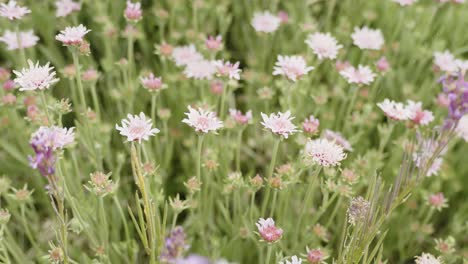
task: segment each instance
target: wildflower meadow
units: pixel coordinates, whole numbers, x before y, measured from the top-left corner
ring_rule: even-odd
[[[130,263],[175,264],[468,264],[468,39],[468,4],[461,0],[16,0],[0,0],[0,263],[109,264]]]

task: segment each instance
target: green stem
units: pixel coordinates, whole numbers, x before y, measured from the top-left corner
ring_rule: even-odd
[[[272,252],[273,245],[268,245],[267,254],[265,264],[271,264],[270,261],[271,256]]]
[[[236,160],[236,170],[237,172],[241,172],[240,167],[240,163],[241,147],[243,131],[244,130],[243,128],[239,130],[237,140]]]
[[[52,125],[52,120],[49,113],[44,91],[41,91],[40,94],[41,101],[43,105],[49,125]]]
[[[78,52],[76,49],[73,49],[72,52],[73,61],[76,73],[76,78],[81,105],[82,107],[84,112],[86,112],[87,106],[81,77],[81,73],[79,61]]]
[[[196,175],[199,182],[201,182],[201,164],[202,146],[204,137],[203,135],[199,135],[198,137],[197,150],[197,157],[196,170],[197,174]]]
[[[20,51],[20,55],[22,62],[23,66],[27,66],[27,61],[26,57],[25,50],[21,42],[21,38],[19,28],[19,24],[17,24],[15,29],[16,35],[17,40],[19,49]]]
[[[270,163],[269,170],[267,175],[267,179],[268,183],[270,183],[272,178],[276,162],[278,149],[279,149],[279,145],[281,140],[281,138],[277,138],[274,144],[271,161]],[[268,186],[267,187],[264,199],[262,205],[262,215],[264,215],[266,211],[266,209],[268,202],[271,190],[271,188],[272,187]]]

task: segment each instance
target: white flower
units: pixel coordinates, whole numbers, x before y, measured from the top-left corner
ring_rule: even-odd
[[[233,64],[228,61],[225,62],[221,60],[218,60],[213,62],[214,67],[215,66],[217,70],[217,74],[221,76],[226,76],[230,79],[240,80],[240,75],[241,69],[239,69],[239,62],[237,62]]]
[[[394,120],[400,121],[401,120],[406,120],[413,119],[414,117],[414,113],[410,110],[402,103],[397,102],[389,100],[390,99],[385,99],[383,102],[377,103],[377,106],[383,111],[385,115]]]
[[[291,261],[285,260],[284,262],[282,261],[279,262],[279,264],[300,264],[302,263],[302,259],[301,259],[294,255],[294,256],[291,257]]]
[[[197,61],[192,61],[187,64],[185,69],[184,72],[185,76],[189,78],[200,79],[210,80],[216,72],[216,68],[211,61],[203,60],[199,60]]]
[[[255,13],[251,24],[257,32],[271,33],[272,32],[276,31],[279,27],[281,22],[280,18],[274,15],[267,11],[263,12],[259,12]]]
[[[467,142],[468,142],[468,114],[466,115],[465,115],[460,119],[456,129],[456,133]]]
[[[212,131],[215,132],[223,127],[223,122],[219,120],[215,112],[208,111],[201,109],[194,109],[188,105],[188,112],[184,114],[188,117],[184,119],[183,118],[182,122],[187,124],[195,129],[196,133],[197,132],[207,133]]]
[[[48,89],[52,85],[59,81],[59,79],[55,78],[57,72],[53,71],[54,67],[49,67],[50,62],[41,67],[37,61],[36,65],[30,60],[28,60],[29,68],[24,68],[20,71],[13,71],[17,76],[14,80],[15,83],[20,86],[20,91],[24,91],[43,90]]]
[[[281,75],[285,76],[289,79],[294,82],[300,78],[305,75],[310,71],[314,69],[314,67],[308,67],[303,57],[299,56],[286,56],[278,55],[278,59],[276,63],[274,68],[273,75]]]
[[[265,128],[271,130],[275,134],[281,135],[285,138],[287,138],[291,135],[297,132],[296,126],[290,121],[294,119],[294,117],[290,117],[291,113],[288,111],[284,113],[278,112],[277,114],[273,113],[268,116],[262,112],[261,115],[263,120],[261,123]]]
[[[420,102],[415,102],[411,100],[407,100],[407,105],[406,107],[412,117],[411,119],[415,124],[420,125],[426,125],[433,121],[434,119],[433,113],[431,111],[422,109],[422,103]]]
[[[324,129],[323,137],[328,140],[333,141],[342,147],[347,151],[353,151],[352,145],[350,143],[341,133],[326,129],[325,131]]]
[[[56,34],[56,40],[60,41],[61,42],[65,45],[78,45],[82,43],[84,37],[87,33],[91,31],[81,24],[79,26],[75,27],[66,27],[64,31],[63,29],[57,36]]]
[[[7,45],[7,49],[10,50],[15,50],[21,48],[28,48],[32,47],[36,45],[39,39],[33,32],[32,30],[29,31],[19,32],[18,35],[14,32],[7,30],[2,34],[4,35],[0,37],[0,41],[5,43]],[[18,43],[18,42],[18,37],[20,41],[20,43]]]
[[[373,73],[369,66],[367,66],[359,65],[357,69],[352,66],[347,66],[344,70],[340,71],[340,75],[341,75],[346,79],[348,83],[352,84],[352,83],[369,85],[369,84],[373,82],[376,75],[377,74]]]
[[[191,62],[203,60],[203,56],[197,51],[194,45],[191,45],[187,46],[175,47],[172,52],[172,57],[174,61],[177,66],[184,66]]]
[[[397,3],[402,6],[408,6],[413,4],[417,2],[417,0],[393,0],[393,2]]]
[[[20,19],[25,15],[31,12],[31,10],[27,9],[29,8],[18,6],[16,2],[17,1],[11,0],[6,4],[4,3],[0,4],[0,16],[8,18],[10,20]]]
[[[416,264],[441,264],[443,263],[440,257],[437,258],[432,255],[428,253],[422,253],[422,255],[420,256],[416,256],[415,260]]]
[[[467,72],[468,70],[468,60],[465,60],[457,59],[456,58],[455,63],[459,71],[463,73],[463,74]]]
[[[260,235],[264,241],[269,242],[269,243],[278,241],[282,236],[283,232],[283,230],[275,225],[275,221],[271,218],[263,219],[265,218],[260,218],[256,224],[257,227],[260,234]]]
[[[305,42],[313,51],[316,56],[320,59],[336,59],[338,52],[343,46],[339,44],[335,38],[329,33],[323,33],[317,32],[319,33],[310,34]]]
[[[154,136],[156,134],[160,132],[160,130],[156,128],[152,128],[152,119],[146,119],[146,115],[142,112],[138,115],[134,115],[128,114],[127,119],[123,119],[120,127],[116,123],[116,128],[120,133],[121,135],[126,136],[128,141],[138,141],[140,144],[142,140],[148,140],[150,136]]]
[[[384,39],[383,35],[381,31],[377,29],[378,30],[371,29],[366,26],[362,28],[355,27],[353,34],[351,36],[353,40],[354,45],[358,46],[361,49],[380,50],[382,47],[384,43]]]
[[[72,0],[57,0],[55,3],[57,9],[56,12],[56,16],[59,17],[63,17],[67,16],[73,12],[74,11],[79,11],[81,8],[81,4]]]
[[[305,153],[306,159],[310,160],[314,163],[316,163],[324,167],[327,167],[340,165],[340,162],[346,158],[346,154],[344,152],[342,147],[336,143],[332,141],[325,139],[318,139],[314,140],[309,140],[306,144],[305,149]]]
[[[434,55],[434,63],[440,70],[451,73],[456,71],[458,70],[458,66],[457,65],[456,60],[453,54],[446,50],[447,51],[441,52],[435,52]]]

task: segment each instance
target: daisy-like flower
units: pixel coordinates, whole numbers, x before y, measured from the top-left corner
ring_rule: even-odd
[[[281,21],[279,17],[274,15],[267,11],[263,12],[259,12],[255,13],[252,21],[251,24],[257,32],[270,33],[274,32],[275,31],[279,28]]]
[[[182,122],[187,124],[195,129],[196,132],[208,133],[212,131],[215,132],[223,127],[223,122],[218,119],[215,112],[203,110],[204,109],[195,109],[188,105],[188,112],[184,114],[188,117],[184,119],[183,118]]]
[[[413,4],[417,2],[417,0],[393,0],[393,2],[397,3],[402,6],[408,6]]]
[[[407,108],[403,103],[397,102],[387,99],[386,98],[383,102],[377,103],[377,106],[383,111],[386,116],[392,119],[397,121],[413,119],[414,117],[414,113]]]
[[[240,80],[240,75],[241,69],[239,69],[239,62],[233,63],[235,64],[228,62],[230,61],[223,62],[222,60],[218,60],[213,62],[213,64],[216,68],[218,76],[226,76],[230,79]]]
[[[431,165],[427,171],[426,176],[429,177],[433,176],[438,174],[441,168],[443,162],[443,158],[435,158]]]
[[[312,115],[310,116],[303,121],[303,131],[306,133],[310,134],[314,134],[318,132],[318,128],[320,124],[320,121]]]
[[[310,34],[305,42],[313,51],[316,56],[321,60],[324,59],[335,59],[339,51],[343,46],[339,44],[335,38],[329,33],[325,33],[317,32],[319,33]]]
[[[268,219],[260,218],[256,224],[257,227],[260,235],[264,241],[270,243],[278,241],[282,237],[283,231],[281,228],[276,227],[275,222],[272,218],[266,218]]]
[[[10,50],[15,50],[21,48],[28,48],[32,47],[36,45],[39,39],[33,32],[32,30],[28,31],[19,32],[18,35],[14,32],[8,30],[7,29],[1,37],[0,36],[0,41],[5,43],[7,45],[7,49]],[[18,41],[18,37],[20,41],[19,43]]]
[[[389,62],[388,61],[385,57],[381,57],[376,63],[376,67],[379,72],[383,73],[387,72],[390,68],[391,67]]]
[[[20,19],[27,14],[31,12],[31,10],[26,7],[19,6],[15,0],[10,0],[7,5],[4,3],[0,4],[0,16],[8,18],[9,20],[13,20]]]
[[[287,260],[283,261],[285,262],[281,261],[278,263],[280,264],[300,264],[302,263],[302,259],[299,258],[295,255],[291,257],[291,261]]]
[[[155,77],[153,73],[150,73],[148,76],[144,77],[140,77],[140,80],[144,88],[145,88],[150,91],[159,91],[162,89],[164,89],[164,85],[161,77]]]
[[[320,249],[314,249],[307,252],[307,259],[309,263],[314,264],[318,264],[322,262],[325,258],[325,253]]]
[[[434,65],[442,71],[450,73],[457,72],[458,68],[454,55],[447,50],[443,52],[435,52],[434,55]]]
[[[456,129],[456,133],[467,142],[468,142],[468,115],[464,115],[459,121],[459,122]]]
[[[24,91],[43,90],[48,89],[54,84],[60,80],[55,77],[57,72],[53,71],[54,67],[49,67],[50,62],[43,66],[40,66],[38,62],[35,65],[30,59],[28,61],[29,68],[24,68],[20,71],[13,71],[17,77],[14,80],[16,84],[20,87],[19,91]]]
[[[247,111],[244,115],[240,110],[233,109],[229,109],[229,113],[231,118],[237,123],[241,125],[244,125],[249,123],[252,119],[252,112],[251,110]]]
[[[56,16],[59,17],[65,17],[75,11],[80,11],[81,9],[81,4],[72,0],[59,0],[55,2],[56,10]]]
[[[447,205],[448,200],[447,200],[442,192],[440,192],[435,194],[429,195],[428,200],[429,205],[433,207],[437,210],[440,211],[444,208],[448,207],[448,203]]]
[[[328,140],[333,141],[342,147],[347,151],[353,151],[353,149],[350,143],[341,133],[326,129],[323,134],[323,137]]]
[[[87,33],[91,31],[81,24],[79,26],[75,27],[66,27],[64,31],[63,29],[57,36],[56,34],[56,40],[60,41],[61,42],[65,45],[79,45],[84,41],[84,37]]]
[[[217,51],[221,49],[222,47],[222,37],[223,36],[219,35],[215,37],[213,36],[208,36],[208,37],[205,41],[205,45],[207,49],[213,51]]]
[[[325,139],[317,139],[315,140],[309,140],[306,144],[304,153],[307,159],[314,163],[318,164],[324,167],[332,167],[340,165],[341,161],[345,159],[346,155],[344,152],[343,147],[332,141]]]
[[[361,85],[361,84],[368,85],[373,82],[376,75],[368,66],[358,65],[357,69],[352,66],[346,67],[344,70],[340,71],[340,75],[344,77],[347,81],[347,82],[351,84],[354,83]]]
[[[201,79],[210,80],[216,72],[216,68],[211,61],[205,60],[200,60],[196,61],[192,61],[187,64],[184,73],[186,77],[196,79]]]
[[[432,255],[428,253],[422,253],[422,255],[420,256],[416,256],[415,259],[416,264],[441,264],[443,263],[441,258],[439,257],[437,257],[437,258]]]
[[[141,3],[140,2],[132,3],[132,2],[128,0],[126,6],[124,13],[125,18],[130,21],[137,21],[141,19],[142,17]]]
[[[285,76],[290,80],[294,82],[301,78],[301,77],[305,75],[310,71],[314,69],[314,67],[307,67],[306,62],[302,56],[286,56],[278,55],[278,58],[274,68],[273,75],[281,75]]]
[[[383,35],[381,31],[377,29],[371,29],[366,26],[362,28],[355,27],[353,34],[351,36],[353,40],[354,45],[358,46],[361,49],[380,50],[382,47],[384,43],[384,39]]]
[[[263,120],[261,123],[264,127],[272,132],[272,133],[280,135],[287,139],[291,135],[297,132],[296,126],[290,121],[294,119],[294,117],[290,117],[291,115],[290,111],[284,113],[278,112],[277,114],[273,113],[268,116],[262,112],[261,115]]]
[[[185,46],[175,47],[172,51],[172,57],[174,61],[177,66],[184,66],[191,62],[203,60],[203,56],[197,51],[194,45],[188,45],[190,46]]]
[[[71,145],[74,141],[74,128],[64,128],[55,126],[49,127],[42,126],[34,133],[32,135],[30,143],[38,148],[50,148],[53,150],[62,149],[69,145]]]
[[[152,128],[152,119],[146,119],[146,115],[142,112],[138,115],[134,115],[128,114],[127,119],[123,119],[121,127],[119,127],[117,123],[115,127],[120,133],[120,134],[127,137],[128,141],[138,141],[140,144],[142,140],[148,140],[150,136],[154,136],[156,134],[160,132],[160,130],[156,128]]]
[[[411,113],[412,118],[411,119],[412,122],[417,125],[426,125],[433,121],[434,119],[433,113],[431,111],[422,109],[422,103],[420,102],[415,102],[409,99],[406,107]]]

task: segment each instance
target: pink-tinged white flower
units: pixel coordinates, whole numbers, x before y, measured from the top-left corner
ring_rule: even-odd
[[[0,4],[0,16],[8,18],[9,20],[13,20],[20,19],[27,14],[31,12],[31,10],[26,7],[19,6],[15,0],[10,0],[7,5],[4,3]]]
[[[325,258],[326,257],[324,251],[320,249],[314,249],[307,252],[307,259],[309,263],[314,264],[318,264],[322,262]]]
[[[138,141],[140,144],[142,140],[148,140],[150,136],[154,136],[156,134],[160,132],[160,130],[156,128],[152,128],[152,120],[146,118],[145,114],[142,112],[138,115],[134,115],[128,114],[127,119],[122,119],[120,128],[117,123],[115,128],[119,131],[121,135],[126,136],[128,141]]]
[[[203,60],[203,56],[197,51],[194,45],[188,45],[190,46],[185,46],[175,47],[172,52],[172,57],[174,61],[177,66],[184,66],[191,62]]]
[[[437,258],[432,255],[428,253],[422,253],[422,255],[420,256],[416,256],[415,259],[415,263],[418,264],[441,264],[443,263],[441,258],[439,257],[437,257]]]
[[[193,61],[188,63],[184,71],[185,76],[189,78],[197,79],[202,80],[200,79],[210,80],[216,72],[216,68],[212,62],[207,60],[199,60],[197,61]]]
[[[287,139],[291,135],[298,132],[295,125],[291,122],[295,117],[290,117],[291,115],[290,111],[284,113],[278,112],[277,114],[273,113],[268,116],[262,112],[261,115],[263,120],[261,123],[264,127],[274,133],[282,136]]]
[[[352,145],[350,143],[341,133],[326,129],[323,134],[322,136],[326,139],[330,141],[334,141],[334,142],[342,147],[347,151],[353,151]]]
[[[80,11],[81,9],[81,4],[72,0],[59,0],[55,2],[56,8],[56,16],[59,17],[65,17],[75,11]]]
[[[53,150],[62,149],[70,145],[74,142],[75,137],[74,132],[74,128],[68,128],[70,129],[54,126],[50,127],[42,126],[36,131],[32,134],[31,139],[31,143],[35,142],[35,145],[40,146],[46,148],[50,148]]]
[[[431,111],[422,109],[422,103],[420,102],[415,102],[409,99],[406,107],[411,113],[411,120],[414,124],[419,125],[426,125],[433,121],[434,119],[433,113]]]
[[[223,36],[219,35],[215,37],[213,36],[208,36],[208,37],[205,41],[205,45],[208,50],[217,51],[221,49],[222,47],[222,37]]]
[[[282,238],[283,230],[275,225],[275,221],[271,218],[263,219],[265,218],[260,218],[256,224],[256,225],[258,229],[259,233],[263,240],[269,243],[275,242]]]
[[[456,133],[467,142],[468,142],[468,115],[464,115],[459,121],[459,122],[456,129]]]
[[[247,111],[244,115],[240,110],[233,109],[229,109],[229,112],[230,116],[234,121],[240,125],[244,125],[249,123],[252,119],[252,112],[251,110]]]
[[[459,71],[463,74],[465,74],[468,70],[468,60],[466,60],[456,59],[455,61],[455,65],[456,64]]]
[[[448,207],[448,203],[447,205],[448,200],[447,200],[442,192],[438,192],[440,193],[433,194],[428,197],[428,201],[429,205],[433,207],[439,211],[443,209],[441,208],[445,208]]]
[[[312,115],[311,115],[303,121],[302,125],[303,127],[303,131],[306,133],[310,134],[314,134],[318,132],[319,124],[320,126],[320,121]]]
[[[234,64],[228,61],[224,62],[222,60],[218,60],[213,62],[213,64],[216,68],[218,76],[225,76],[231,79],[239,80],[240,79],[240,75],[241,69],[239,69],[239,62],[234,63]]]
[[[5,43],[7,45],[7,49],[10,50],[15,50],[21,48],[28,48],[32,47],[36,45],[39,39],[33,32],[32,30],[28,31],[19,32],[18,35],[14,32],[8,30],[7,29],[1,37],[0,36],[0,41]]]
[[[393,0],[393,2],[397,3],[402,6],[408,6],[413,4],[417,2],[417,0]]]
[[[314,69],[314,67],[307,67],[306,62],[302,56],[285,56],[279,55],[276,63],[274,68],[273,75],[282,75],[286,77],[290,80],[294,82],[301,78],[301,77],[305,75],[310,71]]]
[[[390,70],[390,65],[388,61],[385,57],[381,57],[376,63],[377,70],[382,73],[384,73]]]
[[[325,167],[330,167],[339,166],[342,160],[346,159],[346,154],[341,146],[334,142],[326,139],[318,139],[314,140],[309,140],[306,144],[305,148],[305,152],[306,159],[311,161],[311,162],[319,165]]]
[[[438,174],[442,166],[443,162],[443,158],[435,158],[431,165],[427,171],[426,176],[429,177],[433,176]]]
[[[310,34],[305,42],[313,51],[316,56],[320,59],[335,59],[337,56],[339,51],[343,46],[339,44],[335,38],[329,33],[323,33],[317,32],[319,33]]]
[[[267,11],[263,12],[259,12],[255,13],[253,19],[251,23],[254,28],[257,32],[270,33],[274,32],[275,31],[279,28],[281,21],[279,17],[274,15]]]
[[[188,112],[184,114],[188,117],[184,119],[183,118],[182,122],[187,124],[195,129],[196,132],[208,133],[212,131],[215,132],[223,127],[223,122],[217,117],[215,112],[203,110],[204,109],[195,109],[188,105]]]
[[[458,66],[457,65],[456,60],[453,54],[446,50],[447,51],[441,52],[435,52],[434,55],[434,64],[442,71],[450,73],[456,72],[458,70]]]
[[[353,34],[351,36],[353,40],[354,45],[358,46],[361,49],[380,50],[382,47],[384,43],[384,39],[383,35],[381,31],[377,29],[371,29],[366,26],[362,28],[355,27]]]
[[[383,102],[377,103],[377,106],[383,111],[386,116],[394,120],[400,121],[403,120],[408,120],[414,118],[414,113],[407,108],[403,103],[397,102],[387,99],[386,98]]]
[[[150,91],[159,91],[164,88],[164,85],[161,77],[155,77],[153,73],[150,73],[148,76],[144,77],[140,77],[140,80],[144,88],[148,89]]]
[[[289,16],[287,12],[283,10],[280,10],[277,15],[280,20],[282,24],[287,24],[289,21]]]
[[[91,31],[81,24],[79,26],[75,27],[67,27],[63,30],[57,35],[56,36],[56,40],[60,41],[61,42],[65,45],[79,45],[84,41],[84,37],[87,33]]]
[[[280,264],[300,264],[302,263],[302,259],[301,259],[294,255],[294,256],[291,257],[291,261],[287,260],[283,261],[285,262],[281,261],[278,263]]]
[[[141,19],[142,17],[141,3],[140,2],[132,3],[131,1],[127,1],[126,8],[124,12],[124,15],[127,20],[133,21],[137,21]]]
[[[352,66],[350,66],[341,71],[340,70],[340,75],[344,77],[347,81],[348,83],[353,84],[351,83],[368,85],[373,82],[376,75],[368,66],[359,65],[357,69]]]
[[[49,63],[41,67],[38,62],[35,65],[30,59],[28,61],[29,68],[24,68],[20,71],[13,71],[17,77],[14,80],[16,84],[20,87],[19,90],[22,91],[26,91],[43,90],[48,89],[54,84],[60,80],[55,77],[57,72],[53,71],[54,67],[49,67]]]

